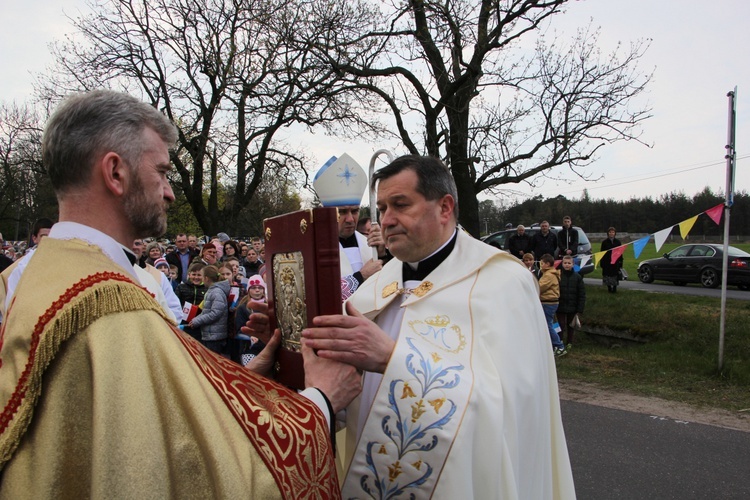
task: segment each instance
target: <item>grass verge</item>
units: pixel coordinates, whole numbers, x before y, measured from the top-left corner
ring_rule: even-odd
[[[617,294],[610,294],[601,286],[588,286],[586,310],[582,318],[582,330],[592,326],[624,331],[647,341],[641,344],[609,339],[609,343],[582,331],[576,332],[575,346],[570,353],[557,361],[559,378],[591,382],[641,395],[654,396],[695,405],[727,409],[733,411],[750,410],[750,301],[727,300],[727,311],[723,369],[718,371],[718,355],[720,312],[720,299],[620,289]]]

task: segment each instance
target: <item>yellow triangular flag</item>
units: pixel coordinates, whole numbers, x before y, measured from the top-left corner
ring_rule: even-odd
[[[599,263],[602,258],[607,252],[605,251],[601,252],[594,253],[594,259],[595,269],[598,267]]]
[[[685,240],[690,231],[695,223],[698,217],[698,215],[695,216],[680,223],[679,224],[680,233],[683,240]]]

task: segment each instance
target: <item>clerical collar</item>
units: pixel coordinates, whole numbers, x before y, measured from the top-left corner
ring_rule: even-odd
[[[351,237],[345,238],[339,237],[340,244],[341,244],[343,248],[357,247],[358,245],[357,239],[356,236],[356,232],[349,236]]]
[[[130,250],[124,247],[123,246],[123,251],[128,260],[130,261],[131,265],[135,265],[137,259],[134,253]]]
[[[413,280],[422,281],[444,261],[453,250],[457,237],[457,228],[452,237],[442,246],[432,254],[424,259],[416,263],[412,263],[404,262],[402,267],[403,269],[403,282]]]

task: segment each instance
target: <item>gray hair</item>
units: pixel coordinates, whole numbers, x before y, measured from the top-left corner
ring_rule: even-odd
[[[388,165],[376,171],[371,180],[371,185],[374,187],[378,181],[389,178],[405,170],[410,170],[414,171],[418,179],[416,190],[429,201],[437,200],[448,194],[452,196],[455,202],[453,213],[457,221],[458,215],[458,199],[455,181],[447,166],[439,159],[431,156],[405,155],[396,159]]]
[[[114,152],[120,154],[131,169],[139,163],[142,152],[142,131],[150,127],[169,145],[175,144],[177,137],[176,128],[165,116],[152,106],[129,95],[108,90],[97,90],[70,96],[59,105],[47,124],[42,141],[43,162],[48,172],[53,187],[58,194],[71,188],[83,186],[89,181],[94,163],[99,155]]]

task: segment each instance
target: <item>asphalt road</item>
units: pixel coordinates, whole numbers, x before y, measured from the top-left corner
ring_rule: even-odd
[[[718,499],[729,500],[750,498],[750,433],[602,407],[571,401],[561,401],[563,418],[578,500],[613,500],[656,499],[661,500]]]
[[[690,284],[683,286],[676,286],[668,282],[664,282],[656,281],[650,284],[641,283],[636,276],[635,279],[630,279],[625,281],[621,281],[618,288],[626,290],[641,290],[649,292],[668,293],[721,298],[721,288],[711,289],[705,288],[696,284]],[[750,291],[742,291],[733,286],[727,287],[727,298],[742,300],[750,300]],[[602,285],[601,279],[588,278],[584,278],[585,284],[591,286]]]

